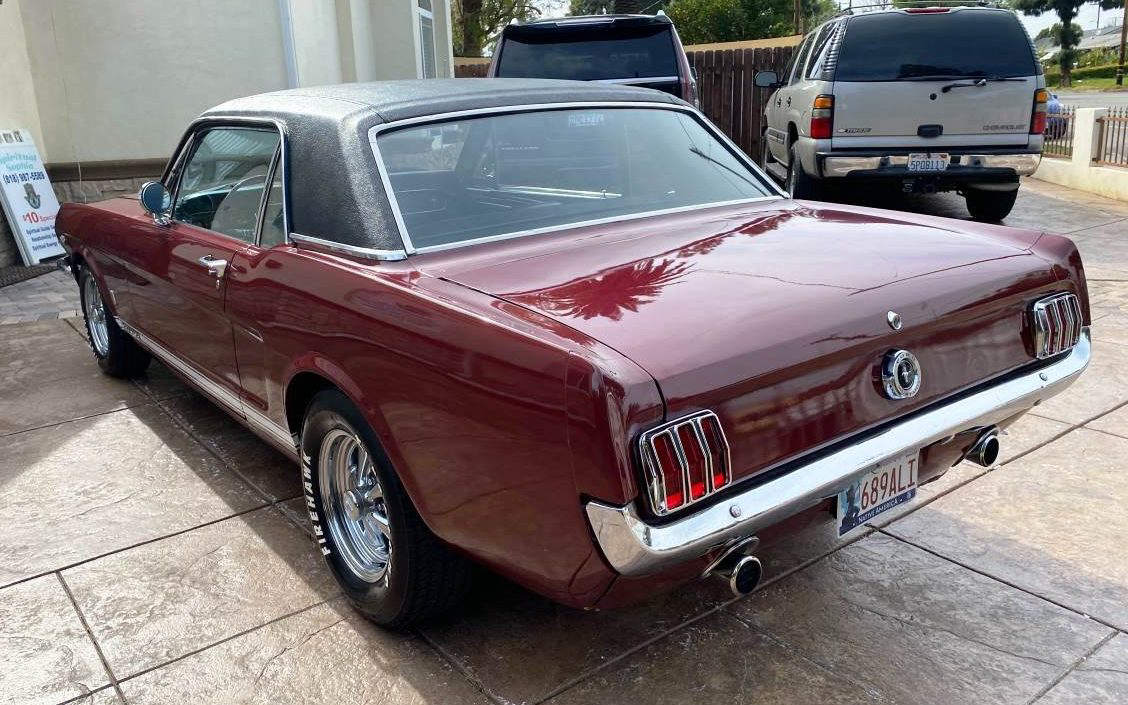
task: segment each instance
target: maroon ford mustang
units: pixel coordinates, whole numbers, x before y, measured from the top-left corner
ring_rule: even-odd
[[[476,562],[564,604],[588,608],[616,606],[709,573],[723,575],[738,594],[752,590],[760,576],[759,547],[799,525],[823,518],[842,536],[900,503],[960,460],[995,463],[1002,428],[1073,381],[1090,361],[1089,308],[1081,260],[1071,240],[1045,233],[788,199],[698,112],[671,96],[635,88],[536,80],[433,80],[301,89],[235,100],[209,111],[190,125],[160,182],[147,183],[138,197],[63,207],[58,228],[80,287],[91,345],[102,369],[115,377],[142,373],[152,354],[270,443],[300,459],[309,514],[327,564],[357,607],[380,624],[407,624],[452,605]]]

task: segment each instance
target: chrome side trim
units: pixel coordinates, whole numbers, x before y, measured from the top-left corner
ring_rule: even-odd
[[[268,417],[245,403],[234,394],[201,373],[177,355],[134,327],[119,317],[115,317],[117,324],[141,345],[167,365],[188,379],[202,392],[246,421],[250,425],[274,439],[284,448],[296,450],[295,440],[288,430],[280,426]]]
[[[1050,364],[980,390],[962,398],[915,415],[880,432],[799,467],[790,472],[678,520],[657,526],[644,522],[633,503],[621,508],[590,500],[584,507],[598,544],[611,566],[621,574],[633,576],[646,575],[699,557],[729,541],[750,535],[834,496],[882,460],[913,449],[921,448],[963,431],[993,425],[1045,401],[1069,385],[1088,366],[1091,356],[1090,333],[1086,326],[1076,347],[1066,356]]]
[[[759,166],[698,110],[690,106],[664,102],[630,101],[578,101],[568,102],[486,107],[410,118],[375,125],[368,131],[369,139],[381,180],[407,255],[437,251],[605,223],[634,220],[640,218],[724,205],[790,198]],[[390,174],[378,147],[377,138],[381,133],[413,126],[446,122],[456,119],[489,115],[587,108],[645,108],[677,111],[693,116],[743,164],[748,168],[770,195],[755,198],[696,205],[592,220],[502,234],[442,245],[418,248],[412,243],[397,199],[390,180]]]
[[[908,156],[903,154],[880,156],[833,156],[827,155],[822,158],[822,171],[824,176],[831,177],[845,176],[854,171],[875,170],[907,166]],[[1029,175],[1036,170],[1041,160],[1041,154],[1026,153],[1003,155],[960,155],[960,163],[954,166],[958,168],[1013,169],[1017,175]],[[928,176],[941,176],[946,172],[913,172],[913,175]],[[943,150],[933,149],[931,151],[943,153]],[[930,151],[922,146],[921,151]]]
[[[400,261],[406,259],[407,253],[402,250],[396,250],[374,249],[344,244],[296,233],[290,233],[290,239],[294,245],[300,248],[321,251],[379,261]]]

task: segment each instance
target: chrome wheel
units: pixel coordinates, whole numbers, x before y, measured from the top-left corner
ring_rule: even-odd
[[[107,314],[106,309],[93,275],[88,274],[85,278],[83,297],[85,304],[87,325],[92,344],[97,354],[102,358],[109,354],[109,333],[107,325]]]
[[[331,431],[323,439],[319,455],[320,491],[329,531],[338,550],[339,556],[352,573],[365,582],[374,583],[384,579],[387,573],[392,549],[391,535],[386,505],[376,469],[371,457],[361,441],[352,431],[338,428]]]

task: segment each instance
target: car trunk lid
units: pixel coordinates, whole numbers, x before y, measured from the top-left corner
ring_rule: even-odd
[[[787,201],[576,229],[563,236],[541,236],[477,247],[462,254],[436,253],[418,258],[422,270],[541,313],[608,345],[646,369],[659,385],[670,419],[703,408],[718,413],[730,442],[735,480],[753,475],[793,455],[877,424],[1030,361],[1023,339],[1023,316],[1033,291],[1052,288],[1055,278],[1050,268],[1028,251],[1038,234],[1022,232],[1008,240],[964,230],[994,228],[916,216],[900,219],[876,210]],[[884,354],[898,347],[915,352],[923,369],[923,384],[914,399],[895,401],[883,397],[874,375]],[[890,310],[900,314],[904,327],[894,331],[886,319]]]

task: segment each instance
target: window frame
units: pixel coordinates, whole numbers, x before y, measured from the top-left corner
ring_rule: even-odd
[[[787,194],[724,134],[697,110],[687,105],[638,101],[595,101],[520,105],[479,108],[405,119],[376,125],[369,129],[368,137],[384,192],[393,215],[405,256],[435,252],[601,224],[626,221],[700,209],[788,198]],[[653,210],[522,230],[438,245],[415,247],[410,238],[390,177],[390,173],[382,157],[377,140],[380,134],[406,128],[487,116],[593,108],[606,109],[656,109],[683,113],[694,119],[761,182],[766,192],[764,196]]]
[[[438,51],[434,13],[433,9],[424,8],[420,0],[411,0],[414,10],[414,31],[417,41],[417,56],[420,79],[438,78]],[[422,23],[423,18],[430,20],[431,26],[431,49],[434,65],[434,76],[427,76],[426,72],[424,38]]]
[[[279,245],[292,243],[290,224],[290,213],[286,130],[282,122],[274,119],[248,118],[237,116],[208,116],[192,122],[181,139],[174,157],[166,166],[160,182],[170,191],[172,205],[174,208],[180,193],[182,172],[203,134],[214,129],[247,129],[263,131],[274,131],[279,137],[278,145],[271,159],[265,188],[260,202],[253,242],[248,242],[222,232],[201,228],[218,237],[223,237],[246,246],[260,246],[264,213],[270,185],[279,166],[282,170],[282,205],[284,241]],[[172,222],[193,227],[198,227],[173,218]]]

